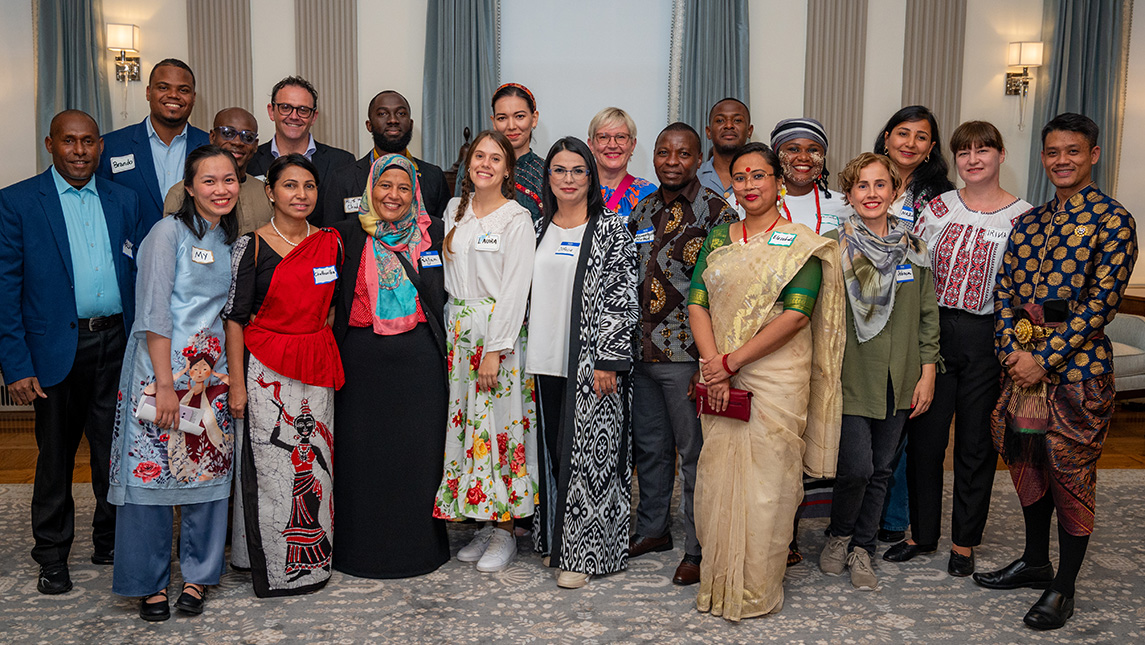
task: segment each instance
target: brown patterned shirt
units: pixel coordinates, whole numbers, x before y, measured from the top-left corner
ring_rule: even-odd
[[[698,179],[693,179],[675,199],[666,204],[661,188],[642,200],[631,213],[627,227],[635,239],[639,258],[641,324],[640,347],[636,355],[646,362],[686,362],[699,360],[688,323],[687,301],[692,275],[701,246],[712,228],[721,223],[739,221],[738,213],[715,192],[702,186]]]

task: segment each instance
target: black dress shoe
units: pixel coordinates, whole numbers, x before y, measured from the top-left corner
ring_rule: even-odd
[[[91,559],[92,564],[101,565],[110,565],[114,564],[114,549],[108,552],[102,553],[97,551],[92,554]]]
[[[165,589],[142,599],[140,603],[139,615],[144,620],[153,622],[164,621],[170,619],[170,611],[166,591]],[[147,602],[151,599],[161,596],[162,600],[158,602]]]
[[[206,587],[202,585],[196,585],[184,584],[183,590],[179,597],[175,603],[175,608],[183,612],[196,615],[202,614],[205,606]],[[189,593],[189,589],[198,592],[199,596]]]
[[[1023,619],[1026,625],[1032,628],[1042,630],[1049,630],[1061,628],[1073,614],[1074,606],[1074,600],[1053,589],[1047,589],[1036,603],[1032,606]]]
[[[948,573],[953,576],[960,577],[964,577],[969,576],[974,573],[975,567],[975,557],[972,549],[969,556],[964,556],[951,550],[948,564]]]
[[[893,531],[884,529],[880,529],[878,532],[877,537],[880,542],[887,543],[897,543],[903,541],[905,538],[905,531]]]
[[[1054,578],[1053,565],[1049,563],[1040,566],[1032,567],[1019,558],[1006,567],[996,571],[984,573],[975,573],[973,577],[974,581],[981,586],[993,589],[1013,589],[1025,587],[1037,589],[1047,589]]]
[[[882,556],[884,560],[892,562],[906,562],[918,555],[933,553],[937,550],[937,545],[924,545],[910,544],[904,540],[890,547]]]
[[[65,593],[71,590],[73,586],[66,562],[63,561],[40,566],[40,568],[37,586],[38,591],[43,594],[53,595]]]
[[[629,544],[629,558],[635,558],[650,552],[662,552],[674,549],[671,535],[668,534],[659,538],[650,538],[634,535]]]

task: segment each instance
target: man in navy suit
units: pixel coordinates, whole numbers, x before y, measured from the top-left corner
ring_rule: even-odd
[[[183,179],[185,157],[193,150],[209,143],[208,133],[187,124],[195,103],[195,77],[189,66],[181,60],[169,58],[157,63],[152,69],[145,95],[150,105],[150,115],[140,123],[105,134],[98,172],[99,176],[133,189],[138,195],[142,217],[148,229],[163,216],[162,210],[165,197],[172,186]]]
[[[120,370],[133,314],[135,253],[145,232],[135,192],[102,178],[93,178],[104,146],[94,119],[80,110],[67,110],[54,117],[45,144],[53,158],[53,166],[43,173],[0,190],[0,303],[0,369],[16,404],[33,404],[38,455],[31,508],[34,560],[41,566],[37,589],[46,594],[64,593],[72,588],[67,562],[74,535],[74,504],[71,492],[75,455],[84,433],[90,445],[92,484],[97,503],[93,522],[94,564],[112,564],[114,548],[115,510],[107,501],[110,448]]]

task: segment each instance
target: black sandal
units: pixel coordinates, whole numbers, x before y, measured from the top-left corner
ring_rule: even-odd
[[[184,583],[182,592],[175,604],[176,609],[189,614],[198,615],[203,613],[205,605],[205,598],[207,594],[207,586],[193,583]],[[198,597],[188,592],[192,591],[197,593]]]
[[[163,589],[160,591],[145,597],[140,602],[139,616],[144,620],[155,622],[164,621],[170,619],[170,611],[167,590]],[[162,597],[162,602],[147,602],[157,597]]]

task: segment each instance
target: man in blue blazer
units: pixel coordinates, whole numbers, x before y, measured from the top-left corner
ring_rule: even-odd
[[[0,190],[0,342],[0,369],[16,404],[33,404],[38,455],[31,508],[34,560],[41,566],[37,589],[46,594],[64,593],[72,588],[67,561],[74,535],[74,504],[71,492],[75,455],[84,433],[90,445],[92,484],[97,503],[93,522],[94,564],[112,564],[114,548],[115,510],[107,501],[110,448],[120,370],[133,315],[135,262],[133,258],[145,232],[135,192],[94,175],[103,145],[96,122],[84,112],[69,109],[55,116],[44,144],[52,154],[53,166],[43,173]]]
[[[189,66],[181,60],[169,58],[157,63],[152,69],[146,92],[151,114],[141,122],[106,134],[98,170],[99,176],[131,188],[138,194],[141,212],[148,229],[161,218],[164,200],[171,186],[184,179],[184,159],[193,150],[209,143],[208,133],[187,124],[195,103],[195,77]]]

